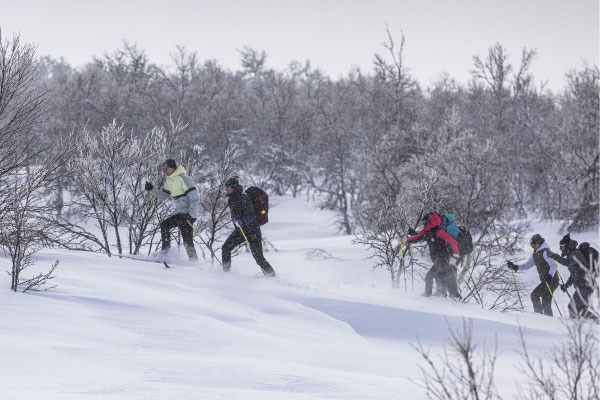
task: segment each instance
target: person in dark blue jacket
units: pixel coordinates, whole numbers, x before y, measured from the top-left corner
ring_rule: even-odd
[[[561,251],[561,255],[548,251],[550,257],[568,268],[570,275],[566,282],[560,286],[562,291],[566,292],[569,287],[573,285],[575,289],[574,294],[569,303],[569,313],[571,318],[575,318],[582,317],[592,319],[598,319],[589,309],[589,303],[593,290],[593,285],[592,280],[587,271],[589,270],[587,261],[585,257],[577,247],[577,241],[570,238],[570,234],[563,236],[559,243]]]
[[[243,192],[243,188],[239,183],[238,177],[231,177],[225,182],[224,186],[225,194],[228,198],[228,205],[231,213],[231,217],[235,225],[235,229],[229,236],[224,243],[221,250],[222,254],[222,266],[224,271],[229,271],[231,267],[231,252],[238,246],[247,242],[250,248],[252,255],[257,263],[261,268],[265,276],[274,277],[277,275],[263,254],[262,243],[262,236],[253,205],[248,195]]]

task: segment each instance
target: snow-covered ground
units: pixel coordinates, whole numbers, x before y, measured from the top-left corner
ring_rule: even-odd
[[[7,274],[0,284],[0,400],[45,399],[144,399],[222,399],[226,400],[277,399],[311,400],[322,399],[424,399],[419,366],[423,361],[413,347],[418,339],[435,354],[441,352],[449,335],[447,326],[461,327],[463,318],[473,318],[474,336],[480,350],[493,347],[496,337],[500,351],[495,381],[504,398],[512,398],[523,379],[519,366],[518,326],[525,327],[531,352],[539,355],[564,339],[561,320],[532,313],[529,299],[524,299],[528,313],[501,313],[441,298],[423,298],[421,282],[414,290],[392,289],[387,271],[373,270],[363,248],[352,244],[352,236],[339,236],[330,225],[332,215],[312,209],[304,200],[273,196],[269,222],[262,231],[275,248],[265,254],[280,277],[267,279],[246,251],[234,258],[230,274],[205,262],[198,265],[176,265],[169,270],[158,264],[62,250],[48,250],[38,253],[40,267],[59,259],[55,289],[45,292],[11,293]],[[534,226],[557,250],[559,238],[558,224],[538,222]],[[535,268],[517,275],[533,285],[538,281]],[[598,232],[572,236],[598,246]],[[568,298],[559,291],[556,299],[566,317]],[[2,269],[9,270],[9,259],[0,258]],[[523,242],[523,260],[530,250]]]

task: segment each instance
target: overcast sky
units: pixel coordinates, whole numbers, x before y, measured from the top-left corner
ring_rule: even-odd
[[[537,83],[547,81],[547,87],[556,90],[564,87],[564,75],[569,69],[579,68],[586,62],[591,65],[599,64],[599,0],[387,0],[237,0],[101,0],[0,0],[0,25],[4,40],[19,31],[22,40],[37,44],[39,55],[63,56],[74,67],[121,47],[125,39],[146,51],[149,61],[162,65],[170,64],[170,55],[178,44],[196,52],[200,60],[215,59],[223,66],[232,70],[240,69],[239,50],[246,46],[267,52],[268,66],[282,71],[292,60],[307,61],[333,78],[347,74],[354,65],[371,72],[374,53],[385,54],[382,44],[386,39],[386,22],[395,41],[399,42],[403,32],[405,39],[404,60],[412,75],[427,87],[445,71],[464,84],[469,77],[474,54],[484,56],[494,43],[501,43],[507,50],[513,65],[518,65],[522,48],[537,49],[538,55],[532,69]]]

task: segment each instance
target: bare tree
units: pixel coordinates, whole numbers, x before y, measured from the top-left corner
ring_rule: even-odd
[[[212,261],[219,261],[216,254],[216,246],[219,240],[220,234],[230,221],[227,206],[224,201],[222,193],[224,182],[229,178],[234,175],[234,166],[240,152],[234,148],[232,148],[225,151],[219,164],[209,164],[210,171],[200,193],[200,202],[201,216],[196,224],[202,246],[208,250]]]
[[[162,214],[168,212],[168,206],[155,209],[143,186],[145,181],[158,179],[159,173],[157,166],[168,156],[179,150],[173,145],[185,127],[184,123],[172,121],[170,130],[156,127],[142,139],[137,138],[132,132],[126,132],[124,127],[114,121],[99,132],[91,132],[84,128],[81,134],[81,141],[76,155],[71,162],[70,169],[80,171],[76,178],[69,208],[70,212],[57,217],[57,224],[66,232],[82,238],[92,249],[109,254],[138,254],[142,246],[155,235],[158,222],[155,218],[155,211],[159,211],[159,220]],[[90,220],[95,226],[96,230],[90,228]],[[127,234],[123,235],[122,229],[126,229]]]
[[[366,247],[369,253],[369,258],[374,258],[376,261],[375,267],[383,267],[389,272],[392,283],[394,287],[398,287],[400,283],[400,279],[402,272],[406,271],[406,266],[410,261],[407,262],[403,247],[403,238],[406,234],[407,229],[409,225],[407,212],[394,204],[388,199],[383,198],[381,207],[370,209],[364,208],[360,210],[359,216],[362,220],[362,226],[367,226],[367,229],[361,229],[356,235],[353,243],[360,244]]]
[[[527,347],[526,336],[523,329],[519,328],[519,335],[523,360],[522,368],[528,379],[526,393],[522,394],[523,399],[534,400],[543,399],[596,400],[600,399],[600,354],[598,330],[597,325],[583,319],[576,319],[563,321],[566,332],[566,339],[546,354],[539,357],[532,355]]]
[[[36,154],[31,151],[29,144],[33,128],[40,118],[47,100],[48,94],[38,86],[38,63],[34,46],[27,44],[21,44],[19,35],[14,35],[12,41],[3,39],[0,29],[0,176],[6,175],[30,165]]]
[[[586,67],[579,71],[572,71],[567,75],[568,83],[568,89],[561,101],[561,111],[564,115],[563,123],[558,136],[556,145],[559,150],[557,154],[561,161],[556,163],[555,173],[560,179],[562,196],[563,202],[554,205],[561,210],[560,217],[571,221],[566,230],[571,231],[581,231],[597,227],[599,222],[600,163],[599,137],[600,125],[600,71],[597,66],[593,67]]]
[[[473,327],[472,320],[463,320],[462,329],[448,327],[451,337],[448,343],[450,348],[445,347],[438,363],[430,354],[430,350],[425,348],[420,341],[412,346],[424,360],[425,364],[420,366],[423,376],[423,384],[428,399],[443,400],[492,400],[501,398],[494,384],[494,378],[495,366],[498,354],[497,342],[493,351],[489,353],[486,348],[481,356],[476,354],[477,347],[473,340]]]
[[[34,47],[28,44],[21,44],[19,36],[15,35],[12,40],[4,40],[0,31],[0,247],[11,259],[11,289],[16,292],[20,285],[25,285],[25,290],[34,290],[44,285],[53,277],[53,273],[58,263],[54,264],[48,272],[42,272],[32,278],[22,279],[21,272],[35,263],[33,256],[43,244],[49,228],[44,222],[43,216],[50,211],[41,195],[41,189],[50,184],[56,170],[56,158],[48,157],[49,162],[44,163],[44,150],[48,150],[34,140],[33,129],[40,121],[47,98],[47,92],[40,87],[38,71],[39,66]]]
[[[9,195],[4,198],[5,213],[0,221],[0,249],[9,256],[12,262],[11,275],[11,289],[16,292],[19,286],[24,286],[24,291],[37,289],[43,286],[53,278],[54,271],[58,265],[58,261],[46,272],[42,272],[30,278],[23,278],[21,274],[26,269],[35,264],[34,254],[49,243],[46,239],[53,229],[44,215],[53,212],[41,194],[41,189],[48,181],[48,173],[43,164],[33,168],[28,172],[24,170],[22,174],[12,174],[10,182],[5,178],[2,183],[7,185]]]

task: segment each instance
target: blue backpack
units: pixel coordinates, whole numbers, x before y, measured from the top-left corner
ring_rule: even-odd
[[[458,245],[460,256],[464,256],[470,254],[474,248],[472,236],[468,230],[463,226],[456,226],[454,223],[456,218],[451,214],[442,214],[442,228],[455,239]]]

